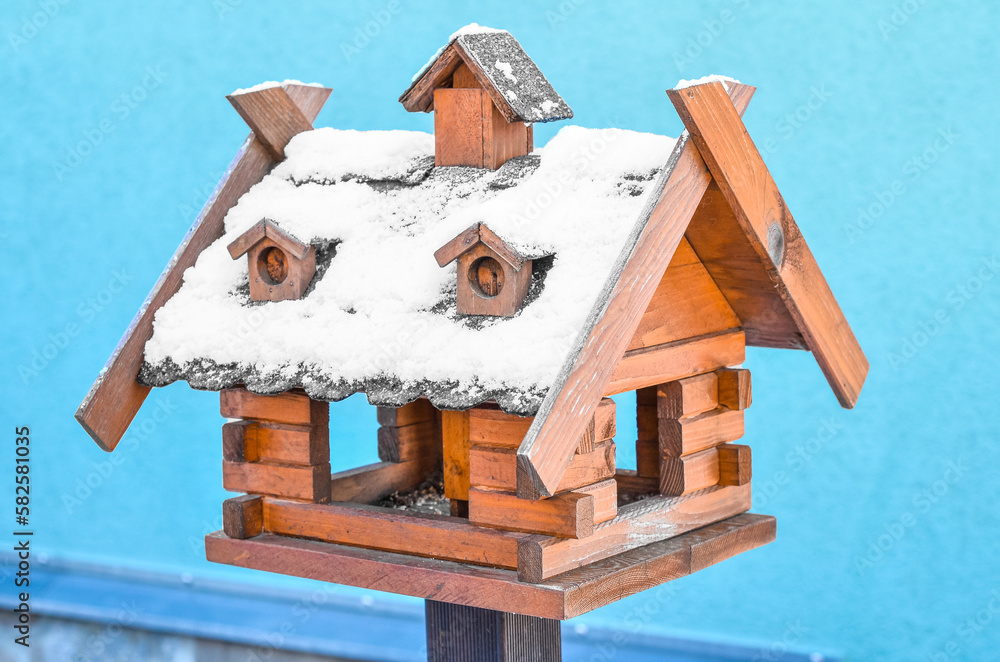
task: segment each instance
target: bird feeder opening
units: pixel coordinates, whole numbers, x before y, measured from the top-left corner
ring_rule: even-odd
[[[499,295],[504,285],[504,271],[502,266],[495,258],[484,256],[473,262],[469,270],[469,279],[473,290],[481,297],[490,299]]]
[[[284,282],[287,277],[288,272],[286,256],[280,248],[273,246],[260,252],[258,259],[258,271],[261,278],[270,285],[276,285]]]

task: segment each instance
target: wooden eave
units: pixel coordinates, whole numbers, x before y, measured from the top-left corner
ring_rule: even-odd
[[[470,69],[482,88],[486,91],[507,122],[523,121],[504,96],[496,87],[471,56],[465,51],[457,40],[453,40],[441,53],[421,74],[399,98],[400,102],[408,112],[432,112],[434,108],[434,90],[446,86],[456,69],[463,63]]]
[[[476,223],[461,233],[435,252],[434,257],[441,268],[445,266],[481,242],[492,250],[516,271],[520,270],[527,258],[522,255],[482,223]]]
[[[714,82],[668,92],[686,127],[667,162],[651,199],[637,222],[588,319],[553,386],[549,390],[518,451],[518,494],[525,499],[552,496],[575,452],[574,444],[603,396],[659,282],[649,276],[663,274],[714,182],[725,197],[743,233],[773,283],[776,303],[787,309],[808,349],[812,351],[843,407],[854,406],[868,370],[868,363],[740,118],[756,88],[741,84]],[[768,251],[768,233],[776,222],[784,236],[784,251],[776,263]]]
[[[271,239],[280,247],[297,259],[304,259],[309,253],[310,245],[303,243],[284,231],[272,221],[265,219],[257,223],[228,245],[227,249],[233,259],[239,258],[265,238]]]

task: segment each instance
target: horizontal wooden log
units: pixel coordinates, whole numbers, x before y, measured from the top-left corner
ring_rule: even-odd
[[[719,485],[741,485],[750,484],[752,477],[752,457],[750,445],[725,444],[718,447],[720,476]]]
[[[232,461],[265,461],[281,464],[315,465],[329,462],[329,426],[288,425],[253,421],[236,421],[224,424],[223,428],[224,450],[224,459]]]
[[[619,495],[628,495],[632,496],[643,495],[653,495],[659,493],[659,476],[648,477],[640,475],[637,471],[625,469],[617,469],[615,477],[618,487],[618,491]]]
[[[360,548],[265,533],[247,540],[232,539],[217,531],[205,537],[206,555],[209,561],[338,584],[545,618],[567,619],[578,616],[775,540],[775,518],[748,512],[661,542],[655,543],[571,571],[540,584],[521,583],[515,571]]]
[[[718,448],[710,448],[703,451],[679,457],[662,457],[661,462],[660,485],[660,493],[669,496],[679,496],[720,484],[720,466]]]
[[[276,496],[322,503],[329,501],[331,476],[329,463],[312,466],[283,465],[261,462],[235,462],[223,461],[223,486],[227,491]]]
[[[498,409],[477,407],[468,411],[469,415],[469,432],[471,443],[479,445],[488,445],[518,448],[533,421],[532,417],[524,417],[508,414]],[[605,397],[598,405],[593,416],[587,422],[577,444],[577,452],[584,452],[595,443],[613,438],[616,433],[616,410],[614,401]]]
[[[469,520],[476,525],[513,531],[537,533],[568,538],[585,538],[593,532],[595,524],[595,497],[590,494],[567,492],[542,500],[519,499],[514,493],[471,487],[469,494]]]
[[[266,498],[263,502],[264,527],[266,531],[277,534],[311,538],[328,542],[489,566],[515,568],[517,560],[517,543],[525,534],[478,527],[461,518],[355,504],[309,504]]]
[[[701,451],[726,442],[735,441],[744,435],[744,415],[742,411],[735,411],[721,407],[709,412],[682,419],[660,419],[660,449],[664,457],[678,457]]]
[[[611,398],[602,398],[593,416],[581,437],[577,452],[584,453],[592,451],[598,442],[613,439],[616,435],[616,404]]]
[[[685,340],[626,352],[615,368],[605,390],[605,395],[611,395],[640,388],[654,386],[686,377],[740,364],[745,360],[745,337],[741,330],[731,330]]]
[[[228,537],[244,539],[259,535],[263,528],[263,507],[262,497],[255,495],[244,495],[228,499],[223,502],[223,529]]]
[[[292,425],[307,425],[329,428],[329,403],[313,400],[301,391],[291,391],[274,395],[260,395],[252,393],[243,388],[230,388],[220,392],[220,413],[224,418],[260,420]]]
[[[471,484],[480,487],[484,487],[514,492],[516,488],[516,448],[496,446],[475,446],[471,449],[469,463]],[[564,492],[595,483],[613,477],[615,473],[615,443],[609,440],[597,443],[590,453],[577,453],[557,489],[558,492]]]
[[[426,458],[419,460],[401,463],[376,463],[336,473],[330,477],[330,500],[337,502],[351,502],[363,504],[373,503],[395,492],[406,492],[414,489],[427,479],[428,475],[439,466],[436,458]]]
[[[380,427],[377,434],[378,442],[378,455],[381,460],[387,462],[403,462],[417,459],[427,456],[440,456],[442,451],[440,429],[436,420],[430,420],[403,426],[384,426]]]
[[[617,482],[611,478],[575,489],[572,493],[581,494],[588,494],[594,497],[594,523],[598,524],[613,519],[617,514]]]
[[[752,400],[750,371],[745,369],[724,369],[717,371],[718,389],[718,398],[719,404],[733,410],[743,410],[749,407]]]
[[[436,419],[437,411],[427,399],[418,399],[399,408],[387,407],[378,407],[376,411],[378,424],[385,426],[404,426]]]
[[[666,383],[658,387],[657,409],[659,418],[671,418],[676,419],[694,415],[715,409],[719,404],[719,380],[715,372],[708,373]]]
[[[591,536],[579,539],[556,538],[547,536],[531,536],[519,542],[518,577],[524,582],[540,582],[560,574],[615,555],[696,529],[746,511],[750,508],[750,485],[735,487],[713,487],[680,497],[654,496],[622,506],[615,518],[596,527]]]

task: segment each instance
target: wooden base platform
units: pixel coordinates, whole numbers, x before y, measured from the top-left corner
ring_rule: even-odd
[[[474,607],[551,619],[568,619],[702,569],[743,552],[771,542],[776,538],[776,522],[773,516],[745,513],[661,542],[650,544],[557,576],[537,585],[518,581],[518,572],[268,534],[242,540],[228,538],[221,530],[206,536],[206,555],[209,561]]]

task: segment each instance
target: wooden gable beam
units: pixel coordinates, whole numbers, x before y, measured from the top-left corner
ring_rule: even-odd
[[[667,92],[741,227],[769,272],[779,292],[842,406],[849,409],[856,403],[868,371],[869,364],[760,154],[720,83],[716,82]]]
[[[658,196],[653,196],[637,222],[583,329],[561,372],[550,389],[518,451],[518,493],[523,498],[536,498],[553,494],[574,454],[577,440],[601,399],[655,292],[712,178],[686,130],[680,137],[657,184]],[[756,89],[750,86],[733,83],[728,90],[736,113],[742,114]]]
[[[184,271],[194,264],[200,253],[224,233],[224,216],[250,188],[261,180],[277,162],[273,154],[252,132],[244,143],[129,326],[75,414],[77,420],[103,450],[110,452],[116,447],[148,395],[150,388],[139,384],[136,379],[142,363],[145,344],[151,335],[154,315],[180,288]],[[308,130],[332,91],[328,88],[300,85],[289,85],[281,87],[309,125]],[[278,132],[273,131],[268,119],[269,109],[265,103],[260,116],[252,111],[257,128],[274,140]],[[285,131],[288,140],[295,135]],[[275,98],[269,93],[266,98]]]

